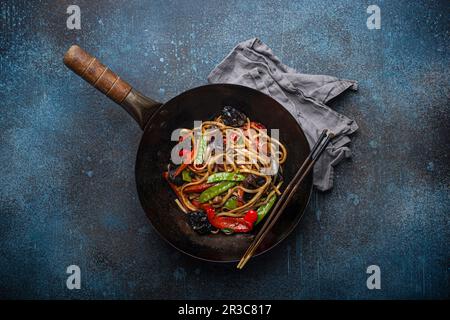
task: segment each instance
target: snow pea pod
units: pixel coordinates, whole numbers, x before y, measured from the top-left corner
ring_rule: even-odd
[[[220,194],[235,186],[237,182],[231,181],[224,181],[207,189],[201,193],[199,197],[199,201],[200,203],[204,203],[210,200]]]
[[[199,144],[197,153],[196,157],[194,161],[194,164],[198,165],[203,163],[203,160],[206,147],[207,144],[206,137],[202,135],[199,140]]]
[[[258,224],[265,216],[270,210],[275,202],[276,198],[276,195],[273,195],[266,204],[263,205],[258,208],[257,212],[258,216],[257,220],[255,224]]]
[[[207,180],[208,183],[210,183],[222,181],[243,181],[245,178],[245,176],[241,174],[229,172],[218,172],[220,173],[215,173],[209,176]]]

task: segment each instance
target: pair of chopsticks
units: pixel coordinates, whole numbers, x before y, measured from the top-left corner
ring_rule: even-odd
[[[267,218],[264,224],[243,256],[237,266],[238,269],[242,269],[253,255],[256,250],[275,224],[283,212],[289,202],[304,179],[313,167],[315,163],[327,146],[330,141],[334,136],[332,132],[325,128],[306,159],[296,173],[277,202],[271,213]]]

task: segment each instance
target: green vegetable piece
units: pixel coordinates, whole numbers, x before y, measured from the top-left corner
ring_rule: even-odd
[[[230,210],[232,210],[236,208],[237,206],[237,198],[235,197],[231,197],[225,202],[224,207],[225,208],[226,208]]]
[[[208,184],[209,183],[224,181],[238,181],[236,182],[243,181],[245,178],[245,176],[241,174],[237,173],[229,172],[218,172],[220,173],[215,173],[209,176],[207,180]]]
[[[258,217],[256,222],[255,225],[259,223],[265,216],[270,210],[274,204],[276,199],[276,195],[273,195],[266,204],[263,205],[259,207],[257,211]]]
[[[207,189],[200,194],[199,201],[200,203],[204,203],[212,199],[218,195],[222,193],[235,186],[237,182],[229,181],[224,181]]]
[[[199,140],[199,145],[195,160],[194,159],[194,164],[198,165],[203,163],[203,159],[205,151],[207,144],[206,137],[202,135]]]
[[[186,182],[191,182],[192,180],[192,176],[191,178],[190,171],[188,170],[183,170],[182,173],[182,180]]]

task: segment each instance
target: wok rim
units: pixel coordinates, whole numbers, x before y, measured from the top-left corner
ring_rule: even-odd
[[[164,108],[166,104],[186,93],[203,88],[217,86],[240,87],[248,90],[255,91],[268,97],[283,108],[283,105],[270,96],[258,90],[245,86],[235,84],[221,83],[214,84],[207,84],[191,88],[182,92],[171,98],[156,109],[152,116],[148,120],[143,130],[137,151],[135,162],[135,183],[138,196],[141,207],[150,223],[152,227],[161,238],[172,247],[176,249],[176,250],[193,258],[208,262],[224,264],[236,263],[241,260],[214,260],[194,255],[178,247],[170,241],[154,226],[145,209],[140,190],[137,182],[138,178],[137,164],[143,147],[143,138],[149,125],[153,122],[153,118],[157,115],[160,110]],[[312,182],[313,170],[307,175],[311,177],[311,182],[307,191],[308,195],[304,209],[298,213],[300,216],[296,222],[285,233],[279,240],[264,250],[253,255],[252,258],[258,257],[270,251],[286,239],[296,228],[302,219],[309,205],[313,190],[313,180]],[[310,152],[311,148],[307,140],[305,133],[298,122],[288,110],[286,110],[291,118],[292,117],[308,145],[308,155]]]

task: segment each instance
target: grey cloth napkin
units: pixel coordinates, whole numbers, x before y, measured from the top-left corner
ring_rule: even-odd
[[[238,44],[224,60],[208,76],[209,83],[232,83],[251,87],[271,96],[286,108],[297,120],[304,131],[310,146],[314,145],[324,128],[332,130],[336,136],[319,159],[314,168],[314,185],[320,190],[324,191],[333,187],[333,167],[343,159],[352,156],[348,145],[351,139],[347,136],[359,128],[354,121],[326,106],[327,102],[347,89],[357,90],[357,82],[324,75],[314,75],[302,74],[284,64],[276,57],[268,46],[258,39],[254,38]]]

